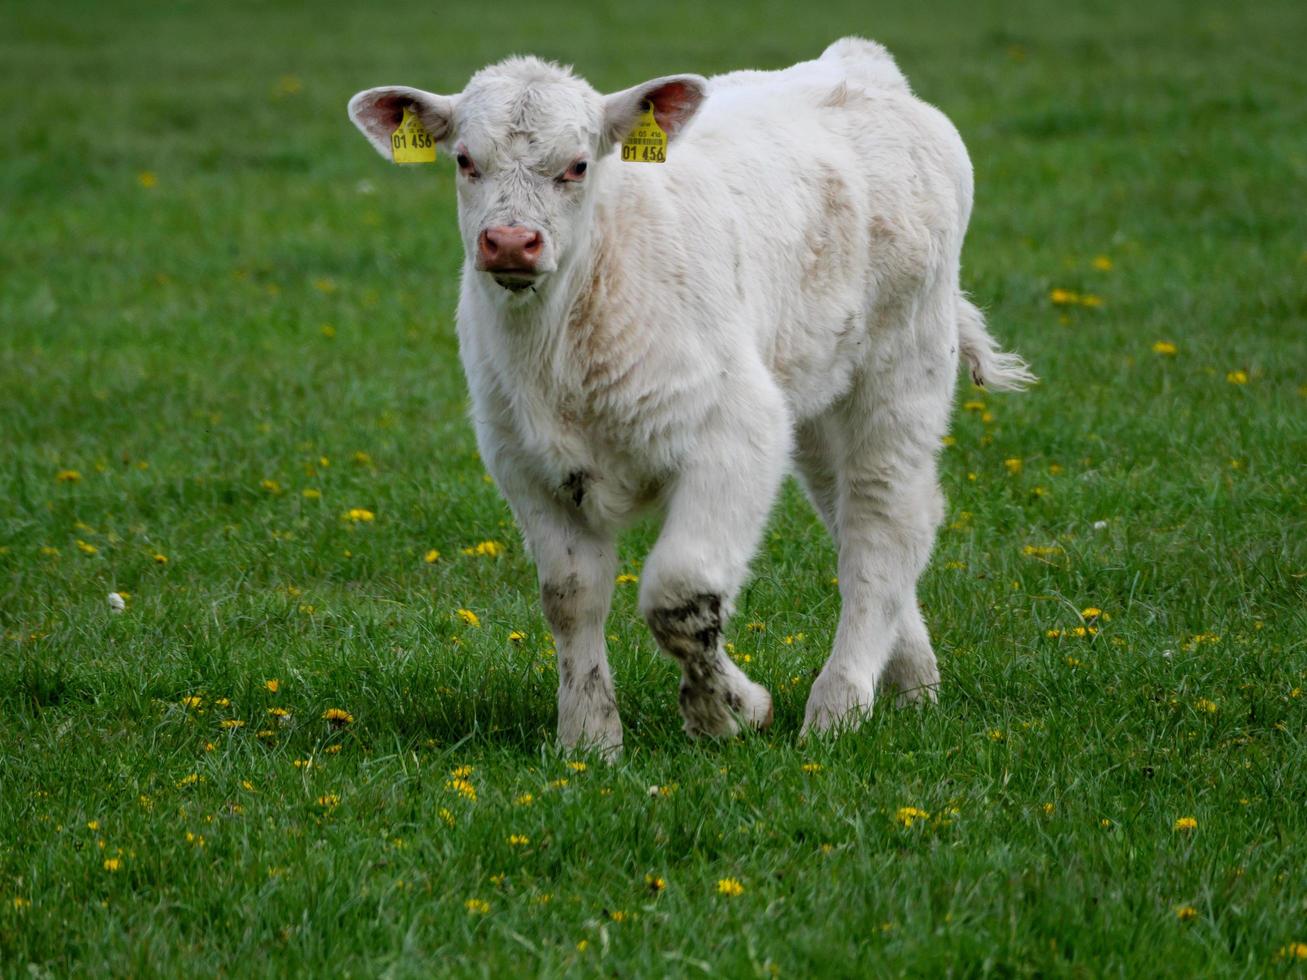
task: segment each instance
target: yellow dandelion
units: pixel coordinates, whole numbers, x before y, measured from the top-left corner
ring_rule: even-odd
[[[91,820],[87,822],[86,827],[92,831],[96,831],[100,828],[100,824],[98,820]]]
[[[566,764],[571,770],[578,773],[585,772],[587,769],[587,764],[582,761],[570,761]]]
[[[1111,258],[1105,255],[1096,255],[1092,261],[1092,267],[1099,271],[1110,271],[1113,267],[1113,262]]]
[[[470,765],[465,764],[454,768],[450,773],[451,777],[458,779],[465,779],[471,776],[474,771],[474,767]]]
[[[1102,306],[1103,302],[1101,297],[1095,294],[1085,293],[1080,298],[1080,305],[1089,308],[1097,308]]]
[[[30,900],[29,900],[20,896],[15,896],[12,901],[12,905],[15,910],[21,910],[31,905]]]
[[[1196,829],[1198,825],[1194,817],[1187,816],[1179,818],[1175,821],[1173,829],[1176,831],[1191,831]]]
[[[454,791],[471,802],[477,802],[477,792],[475,786],[467,780],[463,778],[455,778],[446,782],[446,788]]]
[[[320,326],[320,331],[323,337],[330,339],[334,338],[337,332],[335,327],[331,324],[325,323]]]
[[[369,453],[360,450],[353,453],[352,460],[355,464],[369,466],[373,465],[373,460]]]
[[[302,490],[302,498],[309,500],[320,500],[322,496],[321,491],[315,488],[310,487]]]
[[[293,760],[294,767],[298,769],[304,769],[311,768],[313,764],[311,758],[298,758]]]
[[[1243,385],[1248,383],[1249,377],[1247,373],[1243,370],[1235,370],[1227,373],[1226,378],[1227,382],[1238,385]]]
[[[1280,950],[1279,955],[1281,958],[1292,959],[1307,960],[1307,942],[1293,942],[1288,944]]]
[[[526,638],[526,634],[521,631],[514,630],[509,633],[508,640],[513,643],[522,643]]]
[[[1216,713],[1219,709],[1217,703],[1211,700],[1205,698],[1201,698],[1196,701],[1194,706],[1197,710],[1208,713]]]
[[[481,915],[488,914],[491,908],[488,902],[482,899],[476,898],[469,898],[464,902],[465,907],[470,914],[477,914]]]
[[[229,707],[231,703],[229,698],[224,697],[220,697],[213,703],[219,707]]]
[[[245,724],[245,721],[240,719],[226,719],[221,722],[221,727],[229,730],[242,728]]]
[[[76,546],[80,552],[89,556],[97,555],[99,549],[95,546],[88,543],[80,539],[76,540]]]
[[[353,523],[372,523],[375,519],[375,513],[365,508],[351,508],[342,515],[343,519]]]
[[[202,706],[203,702],[202,698],[196,695],[192,695],[183,698],[180,702],[183,707],[190,709],[196,709]]]
[[[1113,821],[1109,818],[1101,818],[1100,821],[1100,827],[1104,829],[1110,829],[1113,825]]]
[[[515,805],[522,806],[529,806],[533,804],[534,800],[534,795],[528,792],[520,795],[514,799]]]
[[[176,783],[177,788],[182,788],[197,784],[200,778],[197,773],[193,773],[184,777]]]
[[[655,894],[664,891],[666,887],[665,879],[659,876],[650,874],[646,874],[644,879],[647,887]]]
[[[1047,802],[1042,805],[1042,809],[1045,815],[1050,815],[1054,812],[1055,806],[1052,802]]]
[[[326,747],[323,751],[327,754],[332,755],[339,754],[342,749],[342,744],[334,744]]]
[[[116,857],[106,858],[103,862],[104,871],[105,870],[112,873],[120,870],[122,866],[122,862],[120,858]]]
[[[274,678],[275,679],[267,679],[264,684],[265,689],[272,693],[276,693],[279,691],[280,681]]]
[[[1023,461],[1019,458],[1008,458],[1004,460],[1004,466],[1008,473],[1014,475],[1021,473],[1023,468]]]
[[[1197,917],[1198,913],[1196,909],[1191,906],[1185,905],[1176,907],[1175,912],[1176,918],[1180,921],[1190,921]]]
[[[1061,288],[1055,288],[1050,291],[1049,296],[1050,301],[1055,305],[1073,305],[1079,303],[1080,297],[1078,293],[1074,291]]]
[[[820,772],[824,768],[821,764],[813,762],[807,762],[802,765],[802,771],[806,773],[813,774]]]
[[[450,828],[454,827],[456,823],[456,819],[450,810],[443,807],[438,810],[438,815],[443,822]]]
[[[1156,354],[1164,356],[1174,356],[1178,353],[1178,348],[1173,342],[1167,341],[1157,341],[1152,345],[1152,349]]]
[[[336,727],[341,727],[350,724],[354,721],[354,717],[347,711],[343,709],[333,707],[326,710],[322,713],[322,718],[330,722]]]
[[[621,910],[614,910],[609,913],[610,920],[616,923],[621,923],[625,921],[627,917],[626,913]]]
[[[58,548],[51,546],[42,546],[39,550],[39,554],[43,557],[57,557],[60,553]]]
[[[906,828],[910,828],[917,821],[923,821],[929,819],[930,815],[927,811],[911,806],[897,808],[895,815],[895,822]]]
[[[744,887],[740,881],[732,876],[727,878],[719,879],[716,885],[716,890],[718,894],[733,897],[741,895],[744,891]]]
[[[530,843],[529,839],[527,836],[519,834],[513,834],[508,837],[508,844],[513,847],[525,846]]]
[[[424,562],[428,564],[434,564],[440,559],[441,555],[439,551],[435,549],[431,549],[426,552],[423,557]]]
[[[491,540],[487,540],[470,547],[462,548],[463,554],[468,556],[489,557],[496,557],[503,553],[506,549],[502,543]]]
[[[632,584],[638,582],[638,576],[628,573],[618,574],[616,578],[616,584],[620,585],[625,584]]]
[[[463,608],[457,609],[457,615],[465,625],[472,627],[480,627],[480,622],[479,618],[473,611]]]
[[[155,172],[148,170],[138,172],[136,180],[139,186],[144,189],[152,189],[156,187],[158,183],[158,179]]]
[[[330,809],[339,805],[340,801],[339,795],[335,794],[328,794],[317,797],[317,804],[324,808]]]
[[[169,558],[165,555],[161,553],[154,553],[151,558],[156,564],[165,565],[169,562]]]
[[[79,471],[72,469],[64,469],[57,472],[55,477],[56,482],[65,483],[78,482],[82,480],[82,475]]]
[[[1000,742],[1005,740],[1005,733],[999,729],[992,729],[987,734],[988,739],[995,742]]]

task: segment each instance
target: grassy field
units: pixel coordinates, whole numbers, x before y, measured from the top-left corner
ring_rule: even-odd
[[[1298,0],[1239,5],[1166,2],[743,5],[606,3],[586,12],[553,4],[133,4],[90,1],[0,6],[0,973],[6,976],[233,974],[458,975],[1304,975],[1307,944],[1307,78],[1301,69],[1307,14]],[[451,324],[460,262],[451,168],[388,168],[345,120],[355,90],[392,81],[455,91],[478,66],[517,50],[563,59],[608,90],[665,72],[784,66],[849,32],[887,42],[920,93],[954,118],[973,153],[979,191],[963,278],[1000,338],[1026,355],[1044,382],[1022,397],[963,391],[942,470],[951,509],[921,593],[945,678],[939,706],[922,712],[883,706],[859,735],[799,744],[803,703],[835,629],[834,551],[799,492],[788,486],[729,637],[738,658],[777,698],[773,730],[728,744],[688,744],[678,729],[675,668],[658,655],[635,610],[635,585],[621,584],[609,626],[628,752],[619,766],[561,757],[551,749],[556,673],[528,558],[475,452]],[[623,573],[637,576],[654,529],[638,528],[623,542]]]

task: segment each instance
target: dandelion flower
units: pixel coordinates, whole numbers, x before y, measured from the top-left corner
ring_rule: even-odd
[[[528,845],[531,842],[527,836],[519,834],[511,834],[508,839],[508,844],[513,847],[524,846]]]
[[[352,508],[343,515],[343,519],[353,523],[372,523],[375,519],[375,512],[364,508]]]
[[[116,857],[106,858],[103,863],[103,866],[105,870],[112,873],[120,870],[122,865],[121,859]]]
[[[138,185],[144,189],[152,189],[156,187],[158,183],[157,175],[152,171],[146,170],[138,173],[137,178]]]
[[[340,801],[339,795],[335,794],[327,794],[317,797],[317,804],[322,807],[328,809],[332,809],[339,805]]]
[[[514,804],[520,806],[529,806],[533,804],[534,800],[534,795],[528,792],[520,795],[514,799]]]
[[[479,618],[475,613],[467,609],[461,608],[457,610],[457,615],[465,625],[472,627],[480,627],[480,622]]]
[[[646,874],[644,879],[647,887],[655,894],[664,891],[666,887],[666,882],[662,877],[650,874]]]
[[[1294,942],[1288,944],[1280,950],[1279,956],[1282,958],[1292,959],[1307,960],[1307,943],[1303,942]]]
[[[180,703],[184,707],[191,709],[196,709],[202,706],[203,702],[202,698],[196,695],[192,695],[183,698]]]
[[[1205,698],[1201,698],[1196,701],[1194,706],[1197,710],[1208,713],[1216,713],[1219,709],[1217,703],[1211,700]]]
[[[1174,343],[1167,341],[1157,341],[1152,345],[1152,349],[1156,354],[1164,356],[1176,356],[1178,349]]]
[[[731,897],[736,897],[740,895],[744,892],[744,888],[741,882],[737,879],[733,877],[729,877],[718,880],[716,887],[717,893],[723,895]]]
[[[1174,824],[1174,831],[1191,831],[1196,829],[1198,825],[1194,817],[1185,816],[1177,819]]]
[[[624,572],[616,577],[616,584],[620,585],[625,584],[632,584],[638,582],[638,576]]]
[[[267,690],[272,693],[278,693],[280,684],[279,680],[274,678],[266,680],[264,685]]]
[[[522,643],[526,638],[526,634],[521,631],[514,630],[509,633],[508,640],[513,643]]]
[[[95,546],[88,543],[80,539],[76,540],[76,547],[85,555],[92,556],[97,554],[99,549]]]
[[[473,766],[464,764],[454,768],[450,773],[451,777],[458,779],[466,779],[475,771]]]
[[[1004,466],[1010,475],[1015,475],[1021,473],[1023,466],[1023,461],[1019,458],[1008,458],[1004,460]]]
[[[1197,917],[1198,912],[1194,907],[1186,905],[1175,908],[1175,914],[1178,920],[1183,922],[1192,920]]]
[[[895,821],[905,828],[910,828],[915,822],[919,820],[923,821],[929,818],[930,814],[926,811],[912,806],[898,808],[895,814]]]
[[[56,482],[65,483],[78,482],[83,478],[80,472],[73,469],[65,469],[57,472],[56,477]]]
[[[271,479],[264,479],[260,481],[260,487],[265,491],[271,494],[276,495],[280,494],[284,491],[278,481]]]
[[[302,497],[309,500],[319,500],[322,496],[321,491],[315,488],[310,487],[302,490]]]
[[[803,772],[813,774],[820,772],[823,768],[821,764],[813,762],[807,762],[802,765]]]
[[[446,782],[446,788],[454,791],[471,802],[477,802],[477,792],[475,786],[467,780],[462,778],[454,778]]]
[[[1080,302],[1080,297],[1078,293],[1074,291],[1061,288],[1055,288],[1050,291],[1049,296],[1050,301],[1055,305],[1063,306],[1066,305],[1074,305]]]
[[[482,915],[490,913],[490,907],[489,903],[482,899],[476,898],[469,898],[464,903],[465,907],[469,913]]]
[[[441,555],[439,551],[435,549],[431,549],[425,553],[423,560],[428,564],[434,564],[440,559]]]
[[[238,729],[244,726],[245,724],[244,720],[238,719],[226,719],[221,722],[221,727],[225,729]]]
[[[479,543],[473,546],[462,549],[464,555],[470,556],[487,557],[497,557],[506,550],[504,545],[496,541],[488,540]]]
[[[1092,267],[1099,271],[1110,271],[1113,267],[1113,262],[1111,258],[1105,255],[1096,255],[1092,261]]]
[[[588,768],[586,763],[582,761],[569,761],[567,764],[571,770],[578,773],[585,772]]]
[[[341,727],[350,724],[354,721],[354,717],[347,711],[343,709],[332,707],[323,712],[322,718],[330,722],[335,727]]]

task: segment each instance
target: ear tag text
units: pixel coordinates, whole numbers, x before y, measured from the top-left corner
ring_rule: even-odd
[[[644,105],[644,112],[633,129],[623,142],[621,148],[621,157],[624,162],[639,162],[662,163],[666,162],[667,136],[654,117],[652,104],[646,101]]]
[[[392,155],[394,162],[398,164],[423,163],[434,163],[436,159],[436,144],[434,138],[423,126],[412,106],[405,106],[400,124],[391,135]]]

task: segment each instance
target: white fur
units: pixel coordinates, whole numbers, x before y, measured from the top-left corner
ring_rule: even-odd
[[[604,98],[565,69],[532,59],[514,59],[478,72],[461,95],[445,98],[409,89],[369,90],[351,101],[351,115],[384,154],[399,92],[450,153],[467,152],[478,174],[459,180],[459,212],[466,253],[458,315],[459,348],[473,397],[473,419],[484,461],[512,508],[539,568],[543,604],[560,652],[559,734],[563,743],[617,752],[622,738],[603,636],[616,569],[616,533],[647,507],[663,514],[661,536],[641,571],[640,605],[661,647],[683,666],[681,709],[690,734],[726,734],[771,721],[771,698],[724,654],[720,637],[784,475],[793,465],[838,545],[842,607],[834,649],[806,705],[805,731],[856,725],[887,681],[907,699],[933,698],[939,673],[914,592],[944,510],[934,461],[949,419],[961,348],[977,381],[1012,389],[1032,380],[1020,358],[999,352],[959,287],[959,254],[972,204],[972,168],[958,133],[940,112],[915,97],[887,51],[875,43],[850,37],[833,44],[819,59],[776,72],[738,72],[711,79],[674,75]],[[495,224],[526,224],[545,236],[540,277],[532,288],[512,293],[474,266],[477,235]],[[665,165],[622,163],[615,148],[647,97],[662,112],[673,135]],[[556,180],[577,157],[590,161],[583,182]],[[664,102],[669,82],[680,103]]]

